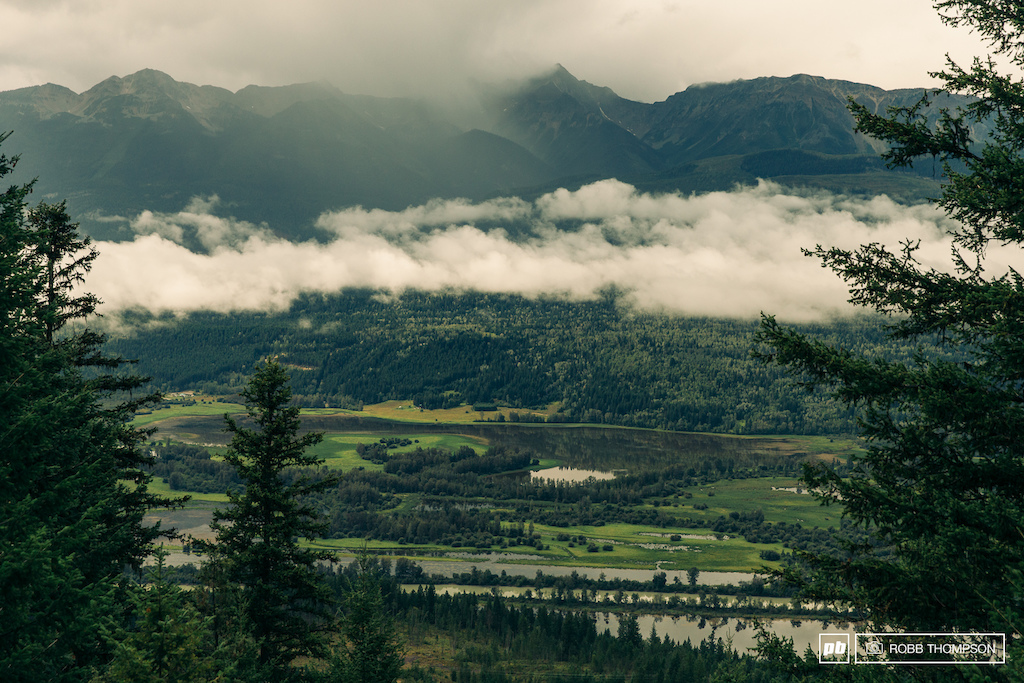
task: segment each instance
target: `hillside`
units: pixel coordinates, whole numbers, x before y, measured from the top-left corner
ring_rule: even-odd
[[[885,171],[877,158],[877,144],[852,131],[852,120],[844,107],[849,96],[876,109],[911,104],[920,90],[885,91],[871,86],[803,75],[694,86],[651,105],[621,98],[611,90],[581,81],[560,66],[549,73],[509,88],[481,87],[477,111],[457,115],[424,101],[351,95],[322,82],[275,87],[248,86],[237,92],[180,82],[154,69],[108,79],[80,94],[51,84],[0,93],[0,129],[15,131],[7,144],[13,153],[24,152],[21,169],[38,178],[37,197],[65,197],[87,231],[99,239],[129,239],[126,219],[144,210],[178,211],[194,196],[217,195],[237,218],[268,225],[280,235],[298,240],[316,236],[311,226],[322,211],[357,205],[395,210],[437,197],[481,198],[509,194],[529,195],[559,186],[572,187],[594,179],[616,177],[644,190],[689,192],[722,189],[768,176],[790,184],[919,198],[935,192],[931,168],[918,175]]]
[[[664,316],[631,310],[610,298],[592,302],[533,300],[508,295],[407,292],[384,302],[371,290],[346,290],[332,296],[304,296],[284,313],[229,313],[197,312],[183,317],[125,314],[123,330],[106,346],[112,353],[140,359],[136,371],[153,379],[154,388],[167,392],[197,390],[220,396],[237,391],[256,362],[273,355],[288,367],[297,398],[306,407],[352,407],[389,400],[407,401],[432,410],[493,402],[516,411],[549,411],[551,422],[582,422],[680,430],[742,434],[847,433],[855,431],[853,412],[824,394],[809,395],[787,375],[750,357],[756,321]],[[802,327],[832,342],[879,357],[906,359],[913,354],[913,344],[897,344],[886,337],[878,319],[853,319]]]

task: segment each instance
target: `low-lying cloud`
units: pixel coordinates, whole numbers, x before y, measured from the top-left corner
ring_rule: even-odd
[[[398,292],[412,288],[424,290],[471,290],[586,299],[614,285],[637,307],[676,314],[751,318],[764,311],[791,321],[809,321],[853,312],[845,283],[800,250],[818,245],[852,248],[874,241],[894,247],[907,238],[921,241],[919,257],[927,267],[950,267],[949,220],[931,206],[904,206],[884,197],[857,199],[824,193],[792,194],[766,181],[752,188],[694,196],[643,193],[620,181],[605,180],[571,191],[560,189],[531,202],[510,198],[474,203],[463,200],[434,201],[399,212],[353,208],[321,215],[316,226],[332,236],[328,241],[296,243],[274,237],[268,228],[214,215],[217,198],[196,199],[179,214],[143,213],[130,222],[138,236],[131,242],[97,244],[100,254],[87,286],[104,301],[104,312],[141,307],[155,312],[283,310],[302,292],[335,292],[347,287],[366,287]],[[1018,254],[993,248],[988,260],[1005,264]]]

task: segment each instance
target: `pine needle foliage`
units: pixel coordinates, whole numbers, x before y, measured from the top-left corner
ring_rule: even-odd
[[[136,408],[155,397],[122,398],[141,386],[146,379],[116,372],[126,361],[102,354],[103,336],[80,327],[100,302],[93,296],[72,291],[85,278],[96,255],[68,215],[64,204],[27,206],[32,183],[10,186],[0,197],[0,681],[85,680],[105,666],[114,646],[113,635],[128,613],[123,567],[140,567],[160,531],[142,520],[148,510],[171,502],[147,491],[149,457],[141,447],[147,434],[127,424]],[[13,172],[18,159],[0,155],[0,178]]]
[[[858,130],[886,142],[889,165],[906,166],[925,156],[943,160],[945,184],[938,204],[952,220],[952,269],[927,269],[918,259],[918,243],[907,242],[896,248],[871,243],[853,251],[819,246],[810,252],[850,284],[852,302],[890,316],[891,339],[918,344],[918,354],[902,363],[827,345],[765,317],[759,335],[761,359],[787,367],[810,387],[822,387],[858,410],[867,452],[854,460],[852,477],[843,478],[825,464],[807,468],[804,481],[827,504],[842,504],[845,516],[873,536],[873,542],[848,545],[845,557],[805,556],[814,571],[790,577],[804,586],[806,596],[860,609],[877,627],[909,631],[995,631],[1019,635],[1022,588],[1018,568],[1024,565],[1024,278],[1015,269],[988,269],[987,252],[991,245],[1020,246],[1024,241],[1024,80],[998,73],[993,61],[976,60],[969,69],[951,62],[936,75],[944,85],[912,107],[892,109],[882,116],[851,102]],[[990,42],[994,54],[1024,66],[1024,16],[1018,3],[977,0],[949,0],[935,3],[946,24],[971,28]],[[962,109],[931,112],[935,93],[964,93],[977,99]],[[992,134],[981,140],[971,136],[984,120]]]
[[[299,539],[320,537],[327,527],[306,497],[336,483],[335,478],[300,472],[296,468],[315,468],[322,461],[304,451],[322,440],[322,433],[300,434],[299,409],[292,405],[287,373],[272,359],[258,368],[241,394],[249,414],[245,424],[225,415],[232,442],[223,459],[234,467],[246,487],[239,493],[229,493],[230,507],[215,512],[211,525],[217,541],[197,544],[211,556],[204,568],[209,583],[234,591],[240,617],[236,624],[256,643],[258,666],[276,681],[292,676],[291,663],[299,657],[323,657],[327,652],[327,636],[334,628],[329,592],[316,569],[317,563],[332,560],[333,555],[303,547]]]

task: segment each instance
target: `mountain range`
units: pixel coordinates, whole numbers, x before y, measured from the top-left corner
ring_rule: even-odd
[[[396,210],[437,197],[480,199],[500,195],[534,196],[548,190],[614,177],[645,190],[695,192],[723,189],[769,177],[786,184],[919,198],[936,192],[936,172],[930,167],[916,173],[886,171],[878,158],[879,144],[855,132],[846,104],[850,97],[876,111],[917,102],[924,89],[884,90],[873,86],[806,75],[695,85],[658,103],[635,102],[576,78],[559,65],[547,74],[511,85],[480,87],[471,106],[449,107],[426,101],[347,94],[324,82],[277,87],[250,86],[237,91],[180,82],[155,69],[107,79],[81,94],[53,83],[0,93],[0,130],[14,133],[4,144],[5,154],[21,153],[19,169],[26,177],[38,176],[36,198],[65,198],[87,232],[100,240],[131,237],[126,218],[145,210],[179,212],[193,196],[219,196],[224,212],[255,223],[265,223],[280,235],[297,240],[315,236],[314,220],[321,212],[353,205]]]

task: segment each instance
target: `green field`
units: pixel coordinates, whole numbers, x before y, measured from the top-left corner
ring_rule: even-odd
[[[502,551],[526,558],[507,560],[508,564],[550,565],[616,569],[683,570],[696,566],[703,571],[754,571],[764,566],[779,567],[779,563],[763,561],[759,555],[762,550],[783,551],[781,544],[752,544],[740,538],[718,539],[705,529],[661,528],[638,525],[617,524],[600,527],[585,526],[564,528],[536,525],[535,530],[550,547],[543,550],[514,546]],[[390,551],[416,558],[420,552],[473,552],[473,549],[449,546],[405,544],[401,545],[386,541],[347,538],[315,540],[308,545],[353,554],[364,548],[373,551]],[[580,545],[555,539],[560,533],[575,536],[582,534],[602,547],[607,544],[614,546],[612,551],[588,552],[586,544]],[[669,534],[686,534],[680,541],[670,541]],[[699,539],[688,536],[704,536]]]
[[[764,513],[766,520],[773,522],[784,522],[812,527],[830,527],[838,524],[841,509],[820,506],[817,499],[805,492],[799,493],[787,489],[799,488],[800,484],[797,479],[784,477],[765,477],[756,479],[722,480],[710,485],[698,487],[693,490],[693,498],[685,500],[686,507],[682,509],[688,517],[709,521],[733,512],[753,512],[759,509]],[[702,503],[708,505],[707,510],[698,510],[691,506]]]
[[[535,529],[551,547],[539,553],[538,558],[549,564],[618,568],[685,570],[694,566],[710,571],[748,571],[765,565],[778,566],[760,559],[759,553],[764,550],[783,551],[781,544],[754,544],[735,538],[719,540],[706,529],[667,528],[623,524],[610,524],[599,527],[584,526],[564,528],[536,525]],[[586,544],[571,546],[571,541],[556,541],[557,534],[582,535],[600,547],[612,543],[613,551],[589,552]],[[679,541],[670,541],[670,534],[687,535]],[[688,538],[696,535],[703,538]]]
[[[175,491],[171,489],[167,482],[155,476],[149,484],[148,489],[152,492],[159,495],[173,498],[187,495],[190,499],[188,506],[195,507],[194,503],[218,503],[225,504],[229,501],[227,495],[223,493],[206,493],[190,491]]]
[[[481,420],[498,420],[498,415],[503,415],[506,420],[511,412],[543,416],[555,412],[554,405],[543,411],[535,411],[519,409],[499,408],[495,411],[479,412],[466,405],[445,409],[427,410],[415,407],[411,400],[393,400],[375,404],[365,405],[362,411],[333,411],[402,422],[456,424],[470,423]]]
[[[160,409],[137,414],[131,423],[136,427],[153,426],[157,423],[173,418],[200,416],[205,417],[209,416],[222,417],[225,413],[232,414],[245,413],[245,407],[239,404],[217,401],[210,398],[198,399],[193,405],[184,405],[179,403],[166,401],[160,404]]]
[[[361,467],[368,470],[381,470],[384,466],[362,459],[357,452],[357,445],[361,443],[366,444],[372,443],[383,437],[394,436],[386,433],[375,434],[361,433],[327,433],[321,443],[311,448],[308,452],[323,459],[326,466],[342,471]],[[405,452],[421,448],[441,448],[454,451],[463,446],[468,446],[481,454],[487,447],[483,439],[454,434],[403,434],[402,437],[412,441],[409,445],[395,447],[394,452]]]

